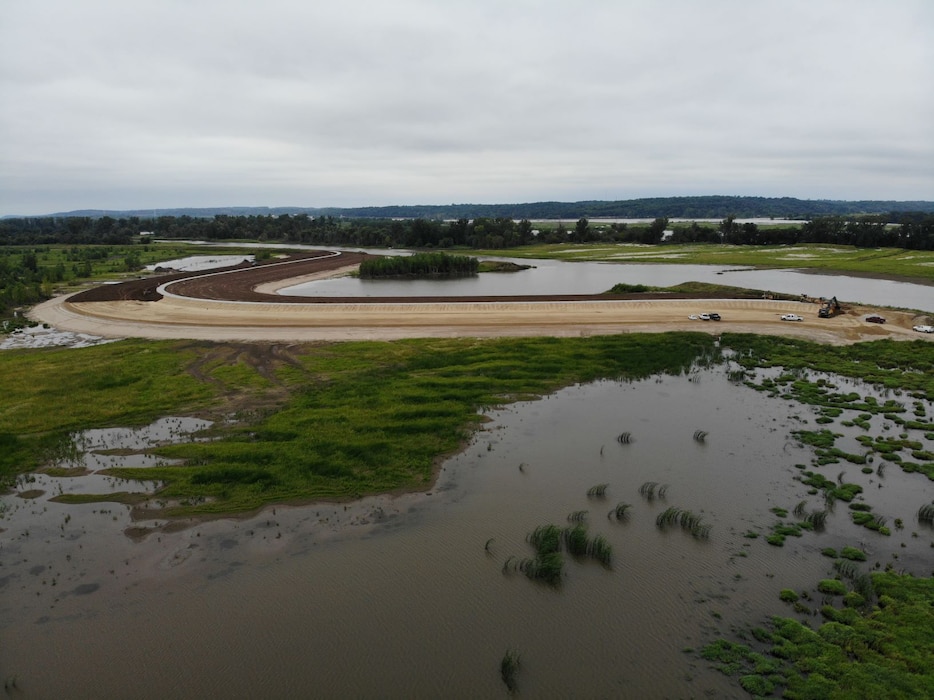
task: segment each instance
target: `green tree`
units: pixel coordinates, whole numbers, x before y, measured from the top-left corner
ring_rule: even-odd
[[[585,242],[590,240],[591,232],[589,222],[586,218],[582,217],[576,222],[574,233],[572,239],[576,242]]]
[[[649,226],[642,242],[652,244],[658,244],[661,240],[665,231],[667,229],[669,221],[667,217],[660,217],[653,220],[653,221]]]

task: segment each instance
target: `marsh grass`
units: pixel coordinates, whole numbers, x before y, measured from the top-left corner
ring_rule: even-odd
[[[541,581],[557,588],[562,581],[564,562],[561,552],[566,552],[576,558],[593,558],[609,569],[612,561],[612,547],[602,535],[591,537],[584,522],[580,521],[563,529],[551,524],[538,526],[525,538],[535,551],[535,556],[521,559],[511,555],[505,562],[502,570],[505,575],[519,571],[531,579]]]
[[[854,509],[850,511],[851,519],[855,524],[887,536],[891,534],[890,530],[886,527],[887,519],[884,515],[870,513],[871,508],[867,507],[863,509]]]
[[[587,491],[587,496],[591,498],[604,498],[606,494],[609,484],[605,483],[601,483],[593,486]]]
[[[663,500],[667,492],[668,486],[654,481],[647,481],[642,484],[639,489],[639,493],[648,501],[654,501],[656,497]]]
[[[541,555],[556,552],[560,550],[562,538],[562,530],[557,526],[548,524],[536,527],[526,538],[530,545],[535,549],[537,554]]]
[[[586,521],[588,516],[588,510],[578,510],[570,513],[567,517],[568,522],[577,523],[582,523]]]
[[[809,513],[804,517],[804,522],[811,526],[815,530],[823,530],[825,526],[828,515],[828,511],[824,510],[817,510]]]
[[[598,561],[606,567],[610,567],[612,559],[612,550],[611,546],[605,538],[601,535],[597,535],[589,542],[589,555]]]
[[[567,528],[562,533],[563,543],[568,553],[580,557],[588,554],[590,544],[590,540],[586,528],[580,524],[576,526]]]
[[[503,681],[510,693],[516,693],[518,688],[516,677],[521,665],[521,660],[518,651],[514,649],[511,649],[506,651],[501,660],[500,665],[500,674]]]
[[[617,437],[617,441],[621,444],[629,444],[632,442],[632,438],[631,433],[627,432],[623,432]]]
[[[523,559],[518,562],[518,570],[525,574],[528,578],[541,581],[555,587],[560,585],[563,572],[563,558],[559,552],[550,552],[536,557]]]
[[[615,518],[618,522],[627,519],[629,515],[630,504],[623,502],[619,502],[615,508],[608,513],[608,518],[611,519]]]
[[[919,509],[917,515],[917,520],[922,523],[934,524],[934,503],[922,505]]]
[[[693,435],[694,440],[701,443],[705,442],[708,432],[703,430],[696,430]]]
[[[724,673],[738,678],[762,672],[781,682],[783,697],[810,698],[843,697],[887,698],[892,696],[911,698],[929,697],[934,677],[934,647],[931,643],[931,602],[934,598],[934,579],[883,573],[870,575],[854,572],[850,578],[853,591],[844,595],[842,610],[831,605],[822,606],[823,624],[780,617],[772,617],[767,636],[755,637],[766,645],[764,655],[737,643],[720,640],[704,648],[702,655]],[[870,603],[876,596],[879,602],[874,606]]]
[[[669,507],[655,518],[657,527],[663,531],[676,524],[684,531],[688,533],[693,537],[697,539],[707,539],[711,530],[711,526],[703,522],[702,518],[698,515],[688,510],[675,507]]]

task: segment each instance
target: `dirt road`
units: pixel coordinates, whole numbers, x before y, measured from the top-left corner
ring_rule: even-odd
[[[180,338],[225,341],[385,340],[415,337],[494,336],[578,336],[627,332],[700,331],[718,334],[727,331],[795,336],[835,344],[883,338],[934,340],[910,329],[926,320],[910,312],[883,311],[887,324],[869,324],[864,318],[878,309],[852,306],[834,319],[818,319],[816,303],[735,298],[702,299],[668,295],[636,295],[632,298],[601,295],[407,299],[393,298],[373,299],[289,297],[275,294],[275,290],[305,280],[346,272],[367,256],[360,252],[337,255],[304,255],[260,265],[247,265],[199,274],[175,274],[98,287],[72,296],[53,299],[32,309],[31,317],[61,329],[109,337]],[[721,322],[693,320],[688,316],[717,311],[722,317]],[[781,314],[797,313],[805,319],[800,322],[781,321]]]

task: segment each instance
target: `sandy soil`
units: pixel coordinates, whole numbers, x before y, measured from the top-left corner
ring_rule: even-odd
[[[835,344],[885,338],[934,340],[932,336],[915,333],[910,328],[925,318],[912,313],[852,306],[834,319],[818,319],[816,303],[749,299],[631,298],[574,295],[539,297],[397,299],[313,299],[275,295],[275,290],[306,280],[347,273],[366,256],[360,253],[336,256],[307,255],[256,266],[246,266],[196,275],[170,275],[99,287],[77,295],[53,299],[32,309],[31,317],[59,329],[108,337],[177,338],[224,341],[386,340],[416,337],[493,336],[578,336],[627,332],[700,331],[718,334],[725,331],[795,336]],[[690,320],[688,315],[716,311],[722,315],[720,322]],[[875,312],[886,316],[885,325],[867,323],[864,317]],[[805,318],[804,322],[782,322],[779,315],[793,312]]]

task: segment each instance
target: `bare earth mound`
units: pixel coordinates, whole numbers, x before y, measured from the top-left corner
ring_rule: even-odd
[[[53,299],[33,308],[32,317],[61,329],[109,337],[181,338],[224,341],[297,341],[469,336],[573,336],[627,332],[659,332],[677,330],[746,332],[795,336],[836,344],[889,337],[906,339],[933,338],[913,333],[910,327],[922,321],[914,313],[885,310],[886,325],[868,323],[863,319],[877,309],[852,306],[835,318],[819,319],[816,303],[740,298],[699,299],[686,295],[571,295],[511,297],[355,298],[312,299],[274,294],[275,290],[302,281],[338,274],[356,267],[367,255],[363,253],[315,253],[292,256],[285,260],[197,273],[176,273],[98,287],[70,296]],[[723,317],[721,322],[692,320],[688,316],[717,311]],[[783,322],[779,315],[794,313],[804,317],[803,322]]]

